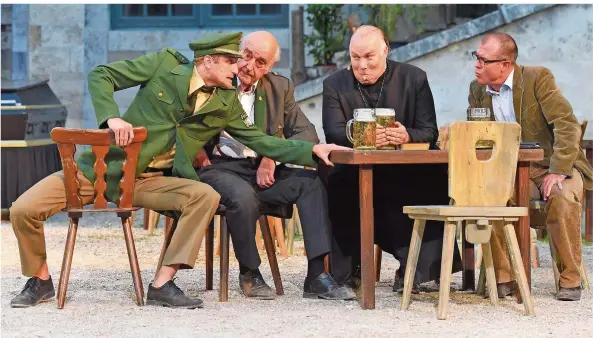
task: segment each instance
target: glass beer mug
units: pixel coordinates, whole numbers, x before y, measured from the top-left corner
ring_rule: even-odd
[[[376,124],[385,128],[395,128],[396,117],[395,110],[390,108],[375,108],[376,118]],[[395,145],[390,144],[381,147],[377,147],[377,150],[395,150]]]
[[[492,121],[492,114],[490,108],[467,108],[467,121]],[[476,148],[493,148],[493,142],[486,140],[481,140],[476,143]]]
[[[347,122],[346,129],[346,134],[348,138],[353,144],[353,148],[356,150],[375,150],[376,138],[376,117],[374,109],[364,108],[357,108],[359,109],[354,109],[353,118]]]

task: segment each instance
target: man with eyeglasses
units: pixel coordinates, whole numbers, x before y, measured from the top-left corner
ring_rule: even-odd
[[[326,191],[316,171],[288,167],[269,158],[261,156],[223,132],[215,147],[211,147],[210,152],[201,151],[196,158],[197,173],[201,181],[210,185],[221,195],[221,203],[227,207],[225,215],[240,270],[239,280],[241,289],[245,296],[257,299],[275,299],[275,293],[265,282],[259,270],[261,262],[255,240],[256,222],[260,215],[260,202],[274,205],[296,204],[299,210],[308,260],[308,270],[304,285],[304,297],[343,300],[355,299],[354,293],[347,288],[339,286],[324,269],[324,259],[330,250],[329,227],[327,208]],[[290,140],[302,140],[316,143],[320,142],[315,129],[294,100],[294,86],[287,78],[270,71],[280,57],[280,49],[274,35],[265,31],[257,31],[246,36],[242,42],[242,58],[238,60],[237,91],[240,102],[247,116],[245,120],[269,135]]]
[[[581,216],[583,189],[593,189],[593,174],[580,146],[581,129],[570,104],[563,96],[556,85],[551,71],[547,68],[534,66],[523,66],[516,64],[518,49],[515,41],[510,35],[503,33],[487,34],[481,41],[478,50],[473,53],[476,79],[470,84],[469,97],[469,105],[473,108],[491,108],[495,121],[516,121],[522,125],[522,141],[538,142],[544,151],[544,160],[533,164],[530,169],[530,198],[547,200],[548,215],[546,220],[548,232],[560,260],[560,289],[555,299],[569,301],[580,300],[581,286],[580,266],[582,258],[581,239]],[[516,285],[513,278],[501,227],[494,227],[491,244],[494,260],[499,296],[504,297],[511,294]]]

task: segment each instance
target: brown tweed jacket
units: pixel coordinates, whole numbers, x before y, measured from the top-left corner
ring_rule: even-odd
[[[584,177],[584,187],[588,190],[593,190],[593,171],[584,154],[580,145],[581,129],[570,104],[561,93],[560,89],[556,86],[554,78],[550,70],[543,67],[515,65],[513,81],[513,105],[517,121],[522,127],[522,141],[531,142],[538,142],[544,151],[544,160],[538,164],[549,168],[550,173],[570,175],[573,167],[577,169]],[[492,101],[491,96],[486,94],[486,86],[480,85],[475,79],[470,85],[468,101],[471,108],[492,108]]]

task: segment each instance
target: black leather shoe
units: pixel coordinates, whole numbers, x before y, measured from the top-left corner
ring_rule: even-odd
[[[498,297],[502,299],[506,297],[507,296],[512,296],[517,287],[517,285],[515,281],[509,281],[511,282],[501,283],[497,283],[497,289]]]
[[[560,287],[559,291],[557,292],[556,297],[557,300],[566,301],[579,301],[581,297],[581,287],[567,288]]]
[[[203,301],[199,299],[186,296],[183,291],[170,280],[164,284],[159,288],[154,287],[152,283],[149,285],[146,305],[152,305],[176,308],[184,308],[188,309],[203,308]]]
[[[357,295],[360,293],[361,289],[361,273],[360,266],[354,268],[352,273],[349,274],[343,282],[343,286],[349,288]]]
[[[305,280],[303,296],[305,298],[319,298],[329,300],[351,300],[356,299],[356,294],[348,287],[338,285],[331,275],[325,272],[323,272],[311,281]]]
[[[26,283],[21,293],[11,300],[10,306],[14,308],[24,308],[34,306],[55,296],[55,291],[51,277],[47,280],[43,280],[37,277],[30,278]]]
[[[244,274],[239,276],[239,280],[241,289],[246,297],[258,299],[263,300],[271,300],[275,299],[275,292],[267,285],[262,276],[258,268],[253,270],[250,270]]]

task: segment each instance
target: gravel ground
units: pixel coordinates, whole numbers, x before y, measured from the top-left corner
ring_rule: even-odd
[[[439,293],[424,293],[414,297],[409,311],[400,311],[401,297],[390,290],[398,263],[388,254],[383,255],[382,278],[376,289],[376,310],[362,310],[356,302],[336,302],[317,300],[305,300],[301,296],[307,261],[302,255],[302,242],[295,243],[295,255],[279,261],[286,294],[273,301],[248,300],[240,294],[238,283],[238,267],[235,259],[231,259],[229,303],[218,303],[218,262],[215,260],[215,291],[205,291],[204,259],[202,251],[194,270],[181,271],[176,282],[188,294],[202,298],[205,302],[204,309],[188,310],[175,310],[150,306],[138,307],[131,301],[134,294],[121,227],[115,215],[88,215],[81,219],[72,267],[65,310],[57,310],[55,300],[30,309],[12,309],[9,305],[10,300],[19,293],[26,280],[21,274],[17,243],[9,223],[2,222],[2,280],[1,287],[2,337],[99,336],[109,337],[228,336],[280,336],[291,337],[324,336],[328,337],[361,336],[493,336],[593,336],[593,299],[590,292],[584,292],[580,302],[558,302],[553,299],[554,285],[549,253],[546,243],[538,243],[542,267],[532,271],[534,302],[536,317],[523,316],[523,307],[507,297],[496,309],[485,300],[464,292],[452,292],[447,321],[436,320],[435,308]],[[151,236],[141,229],[142,217],[137,215],[134,233],[145,290],[154,274],[162,239],[162,226]],[[67,230],[67,219],[64,214],[58,214],[46,223],[45,231],[49,264],[56,288]],[[593,277],[593,247],[587,246],[583,248],[589,276]],[[269,285],[273,284],[267,261],[262,252],[262,272]],[[460,273],[453,276],[453,282],[460,286],[461,278]]]

